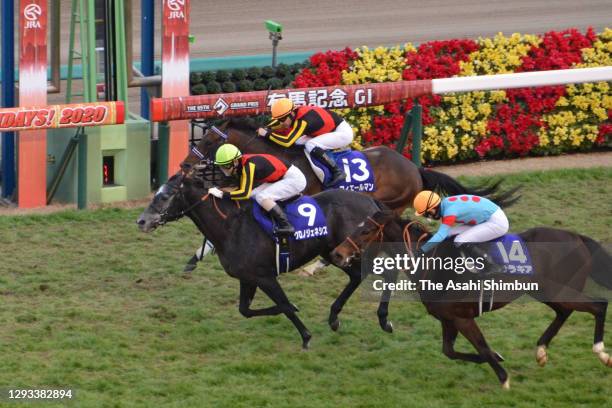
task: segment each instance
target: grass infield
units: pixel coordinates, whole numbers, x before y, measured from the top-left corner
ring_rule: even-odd
[[[290,299],[301,308],[300,316],[314,335],[310,350],[302,353],[298,334],[285,317],[243,319],[237,309],[239,282],[225,275],[214,257],[208,259],[189,277],[181,273],[183,265],[200,243],[200,235],[189,220],[172,223],[146,236],[134,225],[140,210],[104,209],[92,211],[67,211],[54,214],[0,217],[0,351],[0,388],[72,388],[76,395],[71,407],[442,407],[515,406],[519,407],[612,406],[612,369],[604,367],[591,352],[594,322],[590,314],[574,313],[550,346],[548,366],[540,368],[534,360],[536,340],[555,316],[550,308],[534,302],[512,305],[477,320],[491,346],[505,357],[513,389],[503,392],[490,366],[448,360],[441,352],[441,327],[418,303],[392,302],[389,315],[396,328],[392,335],[379,329],[376,317],[376,303],[365,301],[358,292],[343,310],[339,333],[331,332],[326,323],[328,308],[347,280],[343,272],[331,267],[309,279],[293,273],[280,279]],[[523,185],[523,199],[507,211],[513,232],[541,225],[574,230],[606,243],[612,242],[612,167],[517,174],[506,177],[506,186]],[[612,347],[612,313],[607,313],[607,344]],[[253,307],[265,307],[271,302],[258,291]],[[456,350],[472,352],[472,347],[460,335]],[[17,406],[3,399],[0,406]],[[45,407],[66,406],[49,402]],[[463,178],[468,183],[479,179]]]

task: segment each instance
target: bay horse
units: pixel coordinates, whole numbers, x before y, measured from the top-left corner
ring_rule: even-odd
[[[412,206],[413,199],[421,190],[435,190],[447,195],[469,194],[487,197],[494,201],[505,200],[516,191],[499,192],[500,181],[488,185],[484,184],[473,188],[466,187],[451,177],[439,172],[418,167],[411,161],[396,151],[386,146],[382,145],[363,149],[362,153],[366,156],[373,170],[376,188],[375,192],[367,193],[391,209],[397,214],[402,214],[405,209]],[[306,195],[313,195],[323,190],[322,184],[313,171],[302,146],[294,146],[285,148],[256,135],[257,126],[253,120],[232,118],[218,127],[207,127],[203,136],[196,147],[197,151],[191,151],[181,164],[182,170],[189,172],[198,164],[204,161],[210,163],[218,147],[225,143],[235,144],[243,153],[265,153],[279,157],[298,167],[305,175],[307,179]],[[185,271],[193,270],[199,258],[196,253],[187,264]]]
[[[206,192],[211,185],[208,181],[192,179],[180,171],[158,190],[149,205],[138,218],[137,223],[142,232],[150,232],[159,226],[187,215],[201,232],[214,244],[221,264],[226,273],[240,281],[240,298],[239,311],[245,318],[283,314],[292,322],[301,335],[303,348],[307,348],[312,336],[296,314],[297,309],[288,299],[277,279],[275,251],[275,243],[262,229],[252,215],[252,204],[250,200],[239,206],[236,201],[218,199]],[[324,213],[327,220],[328,235],[301,241],[290,241],[290,270],[296,269],[320,255],[329,261],[329,254],[357,225],[363,218],[380,210],[380,204],[370,197],[354,192],[342,190],[329,190],[313,196]],[[341,268],[351,279],[331,306],[328,322],[334,332],[339,326],[338,316],[346,302],[362,281],[360,265],[354,264]],[[276,304],[264,309],[254,310],[249,307],[258,287]],[[380,325],[388,333],[393,329],[386,321]]]
[[[604,365],[612,368],[612,358],[604,348],[604,326],[609,297],[593,299],[584,292],[588,277],[602,287],[608,297],[612,288],[612,258],[601,245],[589,237],[564,230],[541,227],[530,229],[518,234],[527,245],[535,273],[531,276],[520,277],[522,282],[537,283],[539,289],[535,291],[501,291],[495,293],[495,302],[492,297],[489,311],[500,309],[525,293],[552,308],[557,316],[537,341],[536,358],[539,365],[544,366],[548,360],[547,349],[551,341],[574,310],[591,313],[595,319],[593,351]],[[480,363],[489,363],[505,390],[510,386],[508,375],[500,363],[504,359],[490,348],[475,320],[480,314],[479,291],[465,292],[424,292],[418,284],[416,288],[428,313],[440,321],[442,328],[443,352],[448,358]],[[331,254],[333,264],[344,267],[360,256],[364,250],[370,246],[374,253],[379,252],[381,242],[399,242],[407,254],[420,243],[432,236],[420,222],[401,219],[391,211],[380,211],[365,220]],[[453,270],[438,269],[420,270],[409,276],[411,280],[417,282],[425,277],[429,280],[446,284],[450,280],[457,279],[459,275]],[[477,349],[477,354],[456,352],[453,345],[459,332]],[[440,245],[442,250],[434,256],[457,258],[462,257],[461,253],[452,245]],[[517,275],[500,275],[501,280],[515,279]]]

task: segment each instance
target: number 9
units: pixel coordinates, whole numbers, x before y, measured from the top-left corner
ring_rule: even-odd
[[[299,214],[303,216],[308,218],[308,226],[311,227],[315,224],[316,212],[317,211],[315,206],[311,204],[307,203],[298,206],[298,210]]]

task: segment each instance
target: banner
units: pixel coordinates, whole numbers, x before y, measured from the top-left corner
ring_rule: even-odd
[[[314,88],[306,88],[265,91],[244,92],[168,98],[151,98],[151,121],[168,121],[185,119],[256,115],[268,112],[273,101],[279,98],[287,97],[293,100],[296,105],[314,105],[327,108],[346,108],[372,106],[379,105],[403,99],[413,98],[431,93],[431,80],[399,81],[395,82],[351,85],[343,85]]]
[[[125,109],[123,101],[113,102],[83,103],[64,105],[54,105],[38,107],[20,107],[0,109],[0,131],[13,131],[56,128],[71,128],[75,127],[108,125],[125,123]]]
[[[47,0],[21,0],[19,17],[20,27],[19,71],[19,106],[43,105],[47,104]],[[17,167],[18,182],[17,191],[17,199],[19,207],[37,207],[46,205],[46,168],[47,164],[46,139],[46,132],[38,130],[19,133],[17,141],[18,152]]]
[[[189,59],[189,16],[190,4],[189,0],[164,0],[162,16],[162,97],[177,97],[189,95]],[[179,168],[180,163],[188,153],[189,141],[189,123],[185,121],[170,124],[168,146],[168,176],[174,174]]]

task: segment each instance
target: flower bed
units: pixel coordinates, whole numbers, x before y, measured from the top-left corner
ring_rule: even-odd
[[[422,159],[426,162],[448,162],[486,157],[503,157],[557,154],[569,151],[582,151],[609,144],[612,131],[612,97],[609,83],[603,83],[517,89],[502,91],[484,91],[419,97],[419,102],[423,107],[424,138],[422,145]],[[379,47],[373,50],[366,47],[315,54],[310,59],[310,66],[298,73],[292,85],[298,87],[441,78],[455,76],[482,75],[612,65],[612,30],[608,28],[599,35],[588,29],[584,34],[574,29],[538,35],[498,35],[492,38],[481,38],[475,41],[462,39],[428,42],[415,47],[410,44],[391,48]],[[339,110],[354,128],[361,143],[365,145],[385,144],[393,147],[399,138],[405,112],[412,107],[413,101],[407,100],[378,107]],[[409,156],[409,145],[403,153]]]

